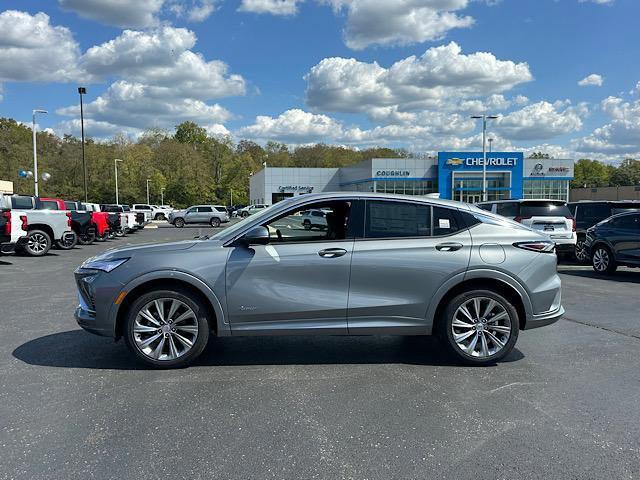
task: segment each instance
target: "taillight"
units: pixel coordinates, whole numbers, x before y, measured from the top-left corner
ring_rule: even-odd
[[[27,217],[26,215],[22,215],[20,216],[21,224],[21,229],[24,231],[28,231],[28,224]]]
[[[2,216],[6,219],[5,230],[5,234],[10,235],[11,233],[11,213],[9,212],[2,212]]]
[[[572,220],[572,231],[575,232],[576,232],[577,228],[576,221],[575,217],[571,216],[566,216],[565,218]]]
[[[517,242],[512,245],[515,247],[520,248],[526,250],[538,252],[543,253],[554,253],[555,249],[555,243],[548,241],[533,241],[529,242]]]
[[[66,214],[68,218],[67,224],[70,228],[72,224],[72,215],[70,211],[67,211]]]

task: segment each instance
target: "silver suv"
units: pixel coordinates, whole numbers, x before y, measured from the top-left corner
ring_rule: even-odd
[[[360,335],[365,334],[438,335],[448,352],[468,364],[485,365],[499,361],[513,349],[520,331],[554,323],[564,312],[553,244],[543,233],[463,203],[412,197],[348,192],[305,195],[287,199],[212,236],[189,241],[114,249],[87,261],[75,271],[80,302],[75,317],[82,328],[94,333],[124,340],[135,356],[153,367],[175,367],[187,365],[202,353],[210,336],[296,334]],[[327,229],[305,229],[300,221],[301,213],[312,210],[326,211]]]
[[[213,227],[219,227],[223,223],[229,222],[229,214],[224,206],[214,205],[196,205],[183,210],[174,211],[168,214],[168,222],[181,229],[186,224],[208,224]]]

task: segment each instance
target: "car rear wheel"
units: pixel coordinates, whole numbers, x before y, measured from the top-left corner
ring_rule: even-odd
[[[577,262],[582,263],[586,262],[589,260],[589,256],[587,251],[585,247],[584,240],[582,240],[578,239],[575,248],[575,258]]]
[[[78,238],[78,243],[82,245],[89,245],[93,243],[96,239],[96,235],[95,232],[93,232],[89,233],[81,234]]]
[[[62,239],[55,241],[56,248],[63,250],[71,250],[76,246],[78,242],[78,238],[76,233],[72,232],[64,235]]]
[[[503,296],[488,290],[472,290],[461,294],[452,299],[446,307],[440,326],[440,334],[448,351],[457,359],[469,365],[488,365],[499,361],[511,352],[515,345],[519,331],[518,315],[514,306]]]
[[[159,368],[177,368],[187,366],[202,353],[207,344],[209,336],[209,326],[206,307],[199,298],[187,291],[170,289],[151,292],[143,295],[133,302],[127,314],[125,340],[128,347],[136,357],[148,365]]]
[[[593,268],[597,273],[602,274],[611,274],[615,272],[617,268],[616,262],[610,250],[605,246],[598,246],[593,250],[592,260],[592,264]]]
[[[213,217],[210,221],[211,228],[212,227],[216,228],[220,227],[221,222],[219,218]]]
[[[184,220],[181,218],[176,218],[174,222],[174,226],[178,228],[183,228],[185,224]]]
[[[101,235],[96,233],[95,240],[100,242],[104,242],[107,240],[108,236],[108,231],[106,231]]]
[[[43,256],[50,250],[52,242],[50,236],[46,232],[39,230],[30,230],[27,236],[27,241],[23,248],[24,252],[31,256]]]
[[[248,217],[249,215],[249,213],[245,211],[246,212],[242,212],[241,216],[244,218]]]

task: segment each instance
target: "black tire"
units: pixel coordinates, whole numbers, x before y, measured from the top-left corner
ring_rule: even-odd
[[[249,216],[248,212],[244,211],[246,212],[242,212],[241,216],[244,218],[248,217]]]
[[[55,244],[57,249],[65,250],[69,250],[74,249],[78,242],[78,238],[77,234],[73,231],[72,235],[65,235],[63,239],[56,240]]]
[[[210,225],[211,227],[216,228],[220,227],[221,222],[219,218],[215,217],[212,217],[210,221]]]
[[[104,242],[107,240],[108,236],[108,232],[103,233],[105,234],[99,235],[101,234],[96,234],[95,239],[96,241],[100,242]]]
[[[96,235],[95,232],[90,232],[92,233],[84,234],[78,236],[78,243],[82,245],[89,245],[93,243],[96,239]]]
[[[149,292],[136,299],[131,305],[126,313],[124,331],[125,342],[130,351],[141,361],[147,365],[156,368],[179,368],[187,366],[195,360],[205,349],[210,335],[210,329],[207,315],[207,308],[199,297],[188,291],[178,288],[171,288]],[[179,300],[189,306],[196,315],[198,330],[197,336],[190,350],[183,355],[173,360],[155,360],[141,351],[136,342],[134,335],[134,326],[138,312],[148,303],[162,298]]]
[[[575,261],[578,263],[583,264],[587,263],[590,259],[589,258],[589,254],[584,245],[584,239],[579,238],[576,244],[574,254]]]
[[[516,308],[503,296],[495,292],[488,290],[471,290],[458,295],[449,302],[442,316],[439,320],[438,329],[438,333],[447,351],[457,360],[468,365],[481,366],[490,365],[494,364],[509,354],[515,346],[519,332],[519,318]],[[510,331],[508,339],[502,348],[489,356],[482,357],[474,356],[464,351],[456,342],[453,336],[454,332],[452,325],[456,313],[460,307],[474,298],[481,298],[495,301],[500,306],[504,309],[508,317]],[[490,316],[487,320],[491,320]],[[486,336],[483,332],[482,336]]]
[[[115,236],[120,237],[124,237],[126,234],[124,228],[121,227],[121,228],[115,230]]]
[[[155,215],[154,220],[161,221],[167,220],[164,214],[163,213],[159,213]]]
[[[27,241],[20,250],[21,254],[23,252],[30,256],[35,256],[37,257],[46,255],[52,246],[52,242],[50,236],[45,232],[41,230],[35,230],[35,229],[28,232]]]
[[[174,221],[174,226],[178,228],[183,228],[185,224],[185,223],[184,219],[180,218],[176,218]]]
[[[609,248],[604,245],[597,245],[593,250],[591,257],[592,261],[592,266],[595,272],[602,275],[610,275],[616,272],[617,267],[617,263],[614,256]]]

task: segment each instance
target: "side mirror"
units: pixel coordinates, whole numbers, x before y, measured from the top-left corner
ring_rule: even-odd
[[[256,226],[250,230],[242,237],[242,241],[248,245],[254,244],[259,245],[263,245],[268,244],[270,239],[270,235],[269,231],[266,227],[262,226]]]

